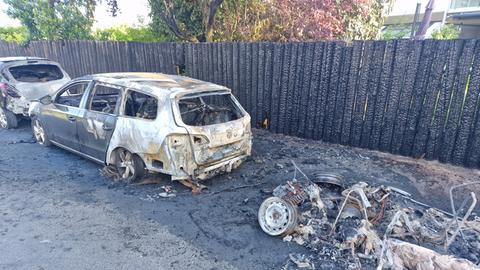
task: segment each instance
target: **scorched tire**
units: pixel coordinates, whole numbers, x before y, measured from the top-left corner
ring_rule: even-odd
[[[125,149],[121,148],[115,151],[115,165],[119,174],[120,179],[126,182],[133,182],[139,180],[144,175],[145,171],[145,166],[142,159],[138,156]]]
[[[52,145],[52,144],[46,132],[42,123],[37,118],[33,118],[31,121],[32,131],[34,138],[38,144],[48,147]]]
[[[12,112],[6,109],[2,108],[0,108],[0,128],[11,129],[17,128],[18,126],[18,119],[16,115]]]

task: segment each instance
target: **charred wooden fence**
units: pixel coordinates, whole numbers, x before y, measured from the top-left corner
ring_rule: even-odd
[[[480,167],[480,117],[479,113],[480,81],[480,40],[423,41],[393,40],[389,41],[360,41],[349,44],[342,42],[289,43],[209,43],[201,44],[97,42],[90,41],[34,42],[27,47],[22,47],[12,43],[0,43],[0,56],[26,55],[47,57],[60,62],[71,75],[78,76],[91,73],[125,71],[149,71],[175,74],[179,71],[185,75],[230,87],[252,116],[253,124],[258,126],[267,119],[269,129],[275,132],[416,157],[423,157],[473,167]]]

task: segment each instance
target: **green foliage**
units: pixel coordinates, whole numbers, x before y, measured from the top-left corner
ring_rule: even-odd
[[[411,31],[411,25],[407,24],[401,24],[399,25],[389,26],[382,30],[380,34],[380,39],[384,40],[399,39],[405,38]]]
[[[0,40],[2,41],[13,42],[22,43],[26,42],[28,34],[28,31],[26,27],[20,26],[22,27],[0,27]]]
[[[225,0],[222,4],[217,12],[216,21],[214,25],[213,36],[213,41],[258,41],[265,40],[265,33],[270,24],[269,21],[268,10],[269,6],[265,0],[239,0],[235,1],[229,0]]]
[[[380,30],[384,23],[385,18],[392,8],[395,0],[371,0],[367,1],[363,0],[350,0],[346,1],[339,1],[349,3],[346,7],[341,8],[341,12],[343,19],[343,26],[345,30],[343,37],[344,39],[353,40],[374,39],[378,39],[380,36]]]
[[[104,29],[99,29],[94,32],[93,37],[96,40],[124,41],[150,42],[160,42],[165,41],[169,38],[162,36],[155,32],[149,27],[130,27],[126,25],[122,25]]]
[[[432,38],[435,39],[455,39],[459,38],[460,32],[457,26],[452,24],[447,24],[449,25],[445,25],[439,29],[432,32]]]
[[[171,40],[197,41],[259,41],[263,40],[276,41],[300,41],[334,39],[370,39],[377,38],[385,16],[393,4],[393,0],[253,0],[150,0],[152,26],[154,30],[169,36]],[[206,22],[213,18],[214,22],[211,26]],[[216,3],[219,8],[214,8]]]
[[[3,0],[8,7],[6,14],[13,18],[18,19],[27,30],[27,40],[40,40],[44,39],[53,40],[84,39],[91,39],[91,31],[94,21],[94,12],[96,5],[102,0],[37,0],[33,1],[29,0]],[[105,0],[110,7],[110,11],[114,16],[118,9],[116,0]]]
[[[185,40],[186,41],[199,41],[204,33],[203,28],[203,19],[201,5],[202,0],[194,0],[190,1],[180,0],[149,0],[152,20],[152,28],[161,35],[166,37],[171,41]]]

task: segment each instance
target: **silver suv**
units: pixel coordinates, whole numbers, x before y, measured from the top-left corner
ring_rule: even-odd
[[[5,128],[16,128],[20,117],[27,116],[30,101],[38,99],[46,95],[52,94],[64,84],[70,80],[69,75],[62,69],[58,63],[43,58],[31,57],[10,57],[6,58],[0,58],[0,127]]]
[[[53,144],[99,163],[114,166],[123,180],[131,181],[141,177],[146,170],[172,175],[172,180],[201,180],[222,172],[228,172],[241,164],[251,151],[251,138],[250,117],[231,93],[229,89],[222,86],[185,77],[152,73],[111,73],[91,75],[75,79],[50,96],[46,96],[31,105],[30,111],[33,133],[38,143],[46,146]]]

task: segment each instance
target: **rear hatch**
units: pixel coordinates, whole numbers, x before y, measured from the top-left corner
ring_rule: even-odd
[[[47,61],[24,61],[26,62],[19,63],[9,67],[8,71],[10,75],[9,77],[13,78],[12,83],[16,90],[24,97],[28,100],[38,99],[47,95],[53,94],[59,88],[70,80],[69,76],[55,63]]]
[[[175,99],[175,110],[177,115],[176,119],[180,121],[179,125],[184,127],[188,132],[196,163],[200,165],[212,164],[220,161],[249,153],[251,145],[251,138],[250,117],[228,90],[220,90],[183,95]]]

